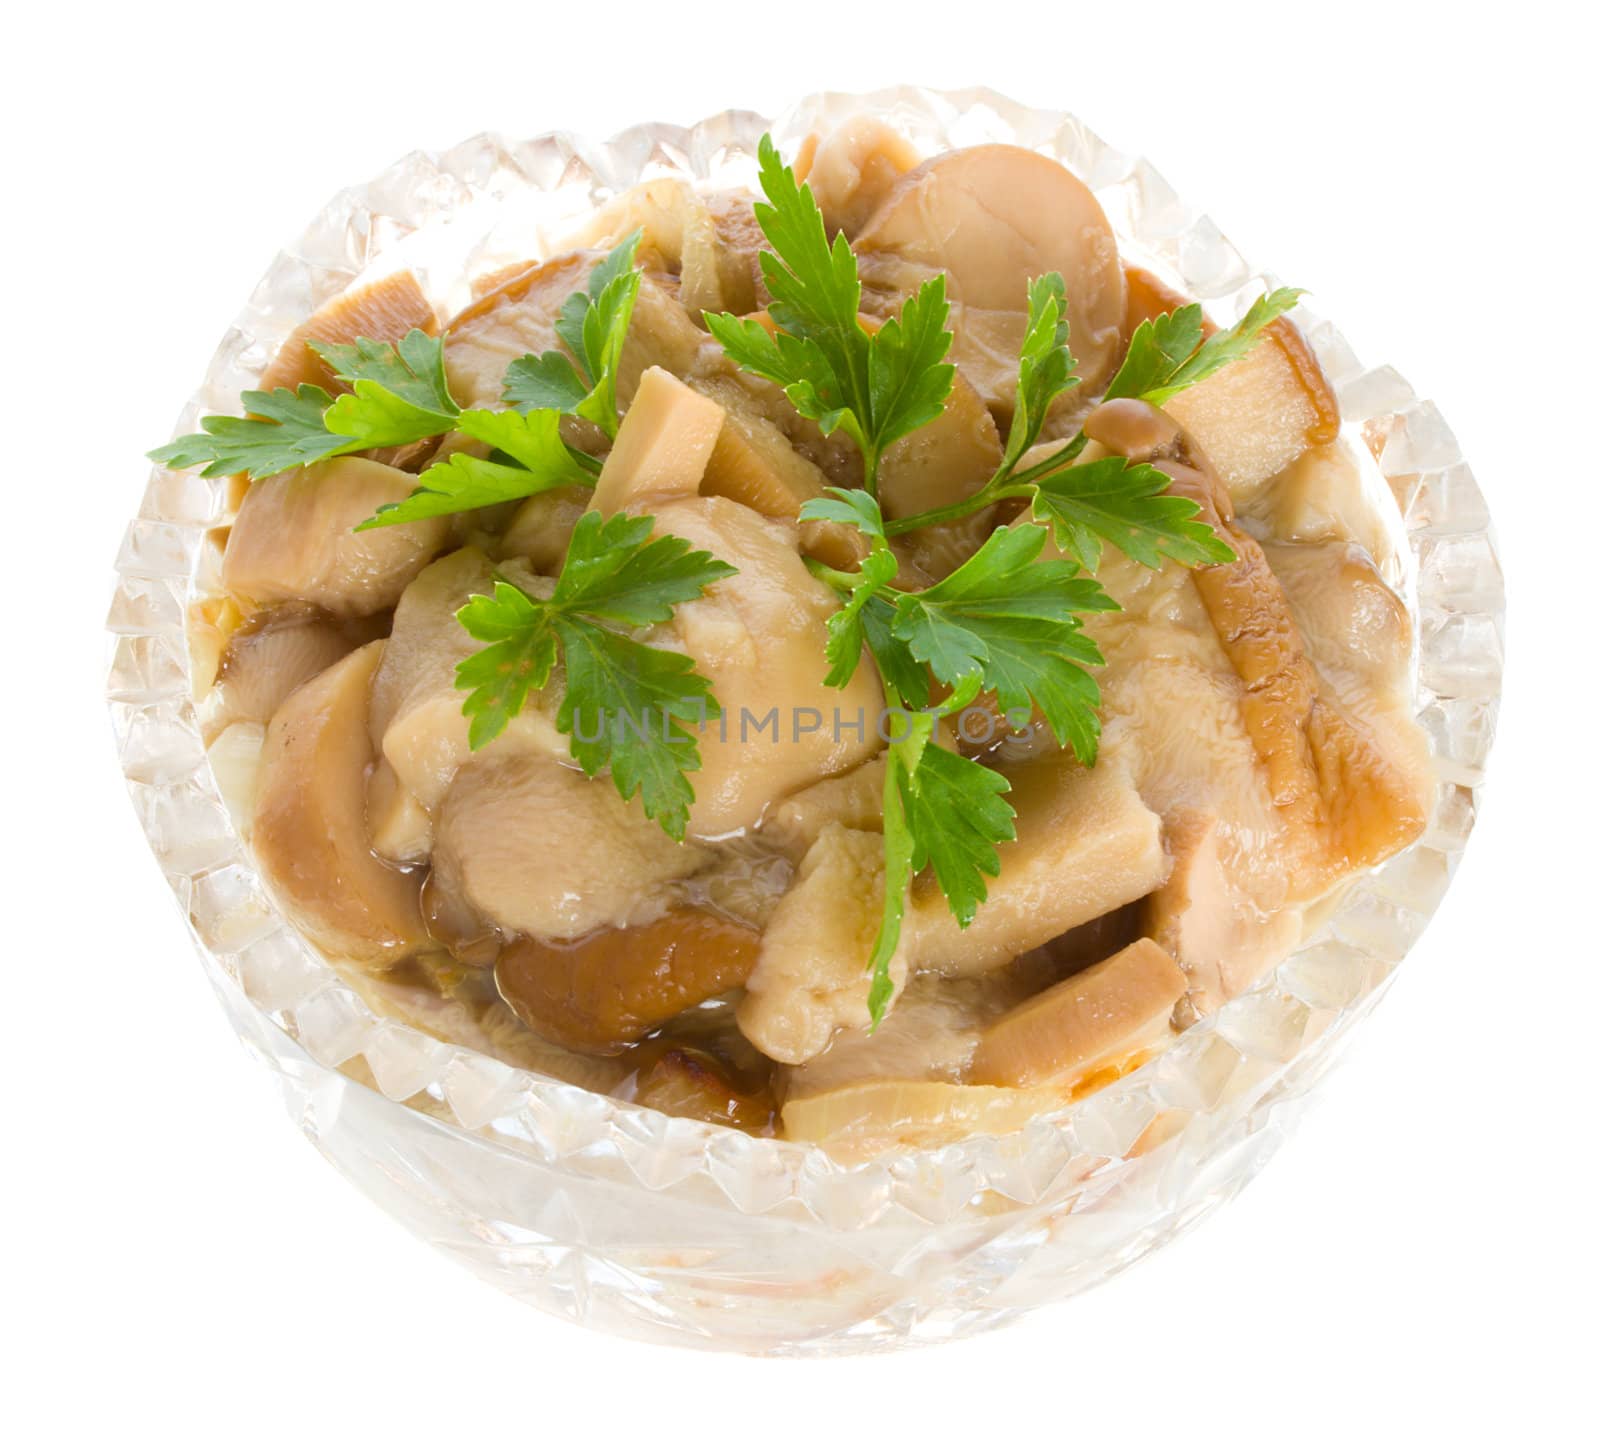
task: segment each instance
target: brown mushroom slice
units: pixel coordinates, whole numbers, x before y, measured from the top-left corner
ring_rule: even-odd
[[[829,823],[801,861],[793,887],[777,905],[762,936],[758,957],[737,1012],[739,1027],[749,1041],[767,1057],[792,1065],[807,1061],[824,1051],[837,1030],[866,1028],[871,1022],[868,999],[871,980],[869,965],[882,913],[884,880],[881,836]],[[907,976],[906,949],[903,945],[891,963],[891,976],[898,994]]]
[[[279,707],[266,731],[252,834],[253,849],[264,876],[303,929],[333,954],[364,962],[398,960],[424,939],[418,900],[419,878],[383,863],[371,852],[366,825],[366,776],[375,758],[368,730],[368,705],[372,679],[384,652],[384,642],[374,640],[300,687]]]
[[[566,944],[525,937],[506,945],[495,964],[495,976],[502,996],[524,1022],[546,1038],[586,1054],[615,1054],[691,1007],[741,986],[755,962],[759,932],[710,913],[690,908],[675,908],[642,925],[604,929]]]
[[[1032,151],[1005,145],[986,145],[940,154],[900,178],[855,240],[864,286],[863,308],[889,315],[930,275],[945,270],[953,309],[953,360],[1002,419],[1014,409],[1017,359],[1025,327],[1027,279],[1053,271],[1063,275],[1074,351],[1085,395],[1106,381],[1123,341],[1124,283],[1113,230],[1091,191],[1062,165]]]
[[[1236,563],[1197,569],[1194,582],[1230,663],[1244,685],[1240,714],[1266,772],[1268,787],[1279,814],[1303,838],[1316,860],[1296,872],[1301,896],[1314,895],[1353,870],[1368,869],[1417,839],[1426,825],[1428,800],[1417,775],[1385,753],[1370,728],[1350,716],[1322,681],[1306,650],[1290,605],[1258,541],[1231,523],[1223,534],[1238,557]]]
[[[1265,483],[1312,446],[1332,440],[1340,429],[1337,402],[1309,346],[1286,318],[1274,322],[1250,351],[1204,380],[1168,400],[1164,407],[1188,432],[1227,487],[1236,505],[1245,503]]]
[[[830,232],[841,231],[849,238],[857,235],[899,179],[917,166],[921,157],[910,141],[879,118],[863,114],[849,117],[823,136],[808,137],[793,165],[797,180],[809,185]]]
[[[939,1146],[976,1134],[1002,1135],[1022,1129],[1032,1119],[1059,1109],[1068,1101],[1064,1092],[1053,1088],[1025,1089],[939,1081],[869,1080],[787,1101],[781,1111],[784,1138],[818,1144],[843,1159],[855,1159],[898,1146],[924,1148]]]
[[[724,420],[701,481],[700,494],[734,500],[770,518],[799,524],[799,512],[806,502],[822,496],[829,482],[820,469],[796,450],[779,427],[755,407],[747,391],[735,380],[720,376],[694,379],[694,387],[724,408]],[[802,551],[838,568],[852,569],[866,553],[866,543],[859,530],[829,522],[808,522],[798,526]]]
[[[861,665],[843,689],[827,686],[826,625],[839,606],[833,591],[809,573],[796,550],[794,531],[722,498],[691,497],[654,506],[657,533],[677,535],[738,569],[738,575],[712,584],[701,598],[678,605],[672,621],[659,628],[659,638],[692,656],[722,707],[722,718],[695,730],[702,764],[695,774],[689,833],[696,838],[719,839],[755,827],[771,804],[823,778],[850,770],[881,748],[877,728],[883,692],[873,667]]]
[[[967,1078],[972,1084],[1026,1087],[1076,1085],[1091,1074],[1157,1046],[1170,1031],[1170,1014],[1187,987],[1183,971],[1157,943],[1143,938],[1119,952],[1033,997],[986,1029],[974,1053]]]
[[[354,529],[384,505],[402,502],[416,487],[415,477],[387,465],[354,457],[342,457],[258,480],[247,491],[229,536],[222,567],[222,581],[229,590],[263,604],[303,600],[339,617],[364,617],[394,605],[401,593],[448,540],[449,520],[437,517],[360,532]]]
[[[723,423],[723,409],[664,369],[651,366],[643,375],[594,488],[591,505],[606,517],[632,506],[648,507],[653,501],[696,494]]]
[[[257,388],[267,391],[282,387],[292,389],[308,383],[334,393],[348,389],[310,347],[309,341],[324,345],[353,344],[358,338],[391,343],[400,341],[414,328],[433,334],[438,326],[434,310],[411,271],[398,271],[364,286],[344,291],[323,305],[289,335],[265,370]]]
[[[638,1072],[632,1099],[637,1103],[672,1116],[726,1125],[754,1134],[772,1135],[777,1118],[777,1109],[769,1086],[749,1087],[734,1076],[718,1058],[697,1047],[683,1046],[667,1049]]]
[[[212,732],[234,722],[254,722],[265,725],[289,693],[352,651],[356,644],[348,631],[315,606],[293,601],[253,615],[229,635],[218,666],[214,699],[207,725]]]
[[[1264,910],[1239,883],[1236,866],[1223,856],[1223,826],[1216,814],[1179,809],[1167,819],[1165,841],[1174,861],[1167,882],[1143,901],[1142,925],[1144,932],[1175,960],[1186,976],[1189,1001],[1197,1013],[1205,1014],[1249,987],[1258,977],[1287,956],[1300,941],[1302,918],[1298,907]]]
[[[1088,770],[1061,753],[1022,765],[1008,774],[1013,787],[1008,799],[1016,810],[1017,839],[998,847],[1002,873],[988,884],[989,895],[970,926],[962,930],[930,876],[921,876],[913,886],[908,914],[917,967],[953,976],[981,974],[1148,893],[1163,880],[1168,864],[1161,845],[1159,817],[1144,803],[1122,769],[1108,757]]]
[[[624,802],[607,775],[592,779],[544,752],[503,737],[459,768],[436,815],[433,855],[435,884],[503,930],[545,940],[574,940],[593,931],[647,922],[657,917],[671,900],[671,883],[702,867],[707,855],[701,847],[674,843],[636,801]]]

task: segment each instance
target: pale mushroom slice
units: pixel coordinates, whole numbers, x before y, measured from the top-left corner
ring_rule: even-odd
[[[643,374],[595,485],[591,507],[606,517],[631,507],[646,509],[659,500],[696,494],[724,423],[723,408],[660,367],[650,367]]]
[[[735,379],[715,374],[692,379],[694,388],[718,403],[725,415],[700,485],[700,494],[734,500],[769,518],[798,524],[802,551],[840,569],[852,569],[866,553],[866,543],[859,530],[831,522],[799,522],[800,511],[807,502],[822,496],[829,482],[821,469],[797,451],[781,429],[755,405],[748,391]]]
[[[366,775],[375,758],[368,727],[369,693],[385,644],[374,640],[300,687],[279,707],[266,731],[251,840],[262,874],[302,928],[332,954],[362,962],[395,962],[424,940],[419,904],[419,876],[385,864],[371,851],[366,826]]]
[[[1152,891],[1168,870],[1158,815],[1145,804],[1124,770],[1109,757],[1086,769],[1064,754],[1054,754],[1016,768],[1008,774],[1014,788],[1007,798],[1016,810],[1016,840],[999,846],[1000,875],[988,883],[989,896],[963,931],[931,877],[919,877],[912,890],[907,919],[916,966],[950,976],[979,975]]]
[[[841,775],[828,777],[791,795],[773,806],[762,822],[759,834],[798,864],[830,822],[858,831],[881,830],[883,797],[886,762],[879,754]]]
[[[436,517],[359,532],[354,529],[383,506],[405,500],[416,487],[416,478],[396,468],[356,457],[340,457],[258,480],[249,486],[230,532],[222,564],[222,581],[228,590],[262,604],[303,600],[339,617],[363,617],[392,606],[409,583],[446,543],[450,527],[446,518]]]
[[[517,507],[508,526],[498,541],[498,550],[503,556],[522,557],[538,572],[552,577],[558,573],[565,558],[573,530],[590,505],[593,493],[589,488],[575,485],[559,487],[529,497]]]
[[[1030,1120],[1061,1108],[1068,1101],[1065,1092],[1051,1087],[1028,1089],[949,1082],[883,1079],[866,1081],[787,1101],[781,1111],[783,1134],[789,1140],[817,1143],[842,1160],[856,1159],[897,1147],[929,1148],[944,1145],[974,1134],[1002,1135],[1022,1129]]]
[[[700,868],[707,858],[703,847],[676,843],[644,812],[637,799],[625,803],[607,775],[591,779],[547,753],[504,736],[459,768],[435,817],[433,884],[502,930],[547,941],[572,941],[600,929],[647,923],[662,914],[672,897],[672,883]]]
[[[848,238],[857,235],[900,178],[918,165],[921,156],[911,142],[881,119],[861,113],[847,118],[826,134],[809,136],[802,144],[793,168],[798,182],[809,184],[830,233],[841,230]]]
[[[480,647],[457,620],[457,612],[475,595],[492,590],[495,570],[482,551],[465,546],[424,569],[397,604],[385,657],[374,682],[371,716],[373,742],[398,781],[393,791],[376,781],[373,796],[376,845],[394,859],[409,859],[432,843],[415,808],[429,816],[435,814],[458,768],[470,757],[470,723],[462,709],[464,694],[456,685],[456,667]],[[554,728],[554,694],[549,688],[534,695],[506,728],[508,741],[563,758],[568,755],[568,741]],[[539,589],[537,577],[515,577],[527,590]]]
[[[1195,1012],[1203,1015],[1247,989],[1257,978],[1286,957],[1301,940],[1302,910],[1296,906],[1264,909],[1240,883],[1238,861],[1224,854],[1225,828],[1215,813],[1178,809],[1167,820],[1164,839],[1174,862],[1166,883],[1144,900],[1142,922],[1145,933],[1175,960],[1186,976],[1188,999]]]
[[[869,1026],[870,961],[883,911],[884,878],[881,836],[831,823],[825,826],[801,863],[793,886],[777,905],[762,936],[757,959],[737,1014],[740,1030],[757,1049],[774,1060],[795,1065],[821,1054],[839,1030],[861,1030]],[[897,995],[908,973],[904,945],[891,960],[890,973]]]
[[[1187,989],[1183,971],[1157,943],[1143,938],[1119,952],[1031,998],[988,1028],[977,1045],[966,1077],[976,1085],[1075,1087],[1096,1072],[1127,1065],[1169,1037],[1172,1009]]]
[[[230,634],[220,656],[214,689],[205,706],[204,727],[208,737],[239,721],[266,725],[282,701],[297,687],[352,651],[357,643],[348,628],[334,621],[326,612],[302,602],[290,602],[251,615]]]
[[[445,372],[452,396],[464,408],[503,408],[504,375],[511,363],[530,353],[536,355],[561,348],[554,326],[566,297],[586,286],[590,274],[603,257],[600,251],[576,251],[523,267],[459,312],[447,323],[444,346]]]
[[[525,936],[503,948],[494,966],[501,995],[524,1022],[546,1038],[585,1054],[616,1054],[689,1008],[742,986],[755,964],[759,932],[705,910],[678,906],[641,925],[600,930],[576,941],[560,944]]]
[[[1028,280],[1053,271],[1063,275],[1072,342],[1084,394],[1093,393],[1108,377],[1122,343],[1124,284],[1113,229],[1091,191],[1062,165],[1032,151],[1005,145],[985,145],[945,153],[923,163],[897,181],[854,241],[863,281],[863,308],[888,316],[934,272],[946,272],[955,338],[951,356],[999,418],[1006,420],[1014,409],[1017,361],[1025,328]]]
[[[877,730],[883,692],[873,667],[861,664],[843,689],[827,686],[826,624],[839,605],[832,590],[810,574],[797,552],[795,532],[727,499],[696,496],[655,505],[656,533],[677,535],[738,569],[735,576],[713,583],[700,598],[678,605],[671,621],[657,628],[655,641],[686,652],[709,682],[723,714],[693,729],[702,764],[692,777],[696,798],[690,810],[689,835],[708,840],[724,838],[755,827],[771,804],[825,777],[851,770],[882,747]]]
[[[1311,447],[1333,440],[1339,432],[1340,416],[1336,399],[1311,349],[1288,319],[1278,319],[1267,328],[1258,342],[1242,357],[1166,401],[1163,408],[1185,429],[1224,482],[1236,506],[1249,502],[1265,484]]]
[[[433,335],[437,328],[437,318],[414,273],[399,270],[369,284],[346,290],[322,305],[289,335],[263,373],[257,388],[264,391],[313,384],[333,393],[348,389],[309,345],[353,344],[358,338],[395,344],[416,328]]]

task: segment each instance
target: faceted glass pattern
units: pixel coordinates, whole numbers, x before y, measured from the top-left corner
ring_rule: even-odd
[[[197,728],[184,632],[185,608],[214,578],[207,530],[226,514],[226,483],[157,469],[118,556],[109,699],[130,793],[223,1005],[246,1047],[274,1072],[300,1129],[355,1185],[417,1233],[495,1284],[549,1312],[624,1335],[699,1347],[794,1355],[870,1350],[973,1334],[1099,1282],[1189,1227],[1242,1187],[1274,1151],[1355,1024],[1373,1005],[1443,895],[1473,822],[1502,679],[1503,590],[1487,507],[1446,423],[1392,368],[1364,368],[1332,325],[1302,310],[1296,316],[1339,394],[1348,434],[1365,442],[1400,561],[1390,569],[1418,627],[1415,709],[1435,751],[1439,793],[1425,838],[1350,889],[1324,926],[1282,966],[1131,1075],[1020,1132],[843,1164],[817,1149],[668,1117],[527,1072],[374,1014],[275,910],[217,794]],[[439,154],[412,153],[371,182],[340,194],[272,266],[225,337],[178,429],[187,432],[201,412],[231,410],[294,325],[349,283],[408,265],[447,313],[466,301],[471,277],[545,253],[596,203],[642,179],[680,174],[710,186],[753,183],[762,116],[734,111],[687,129],[648,124],[599,144],[561,133],[518,142],[486,134]],[[991,92],[899,89],[865,96],[816,95],[770,125],[787,151],[809,130],[865,109],[882,114],[927,152],[991,140],[1019,143],[1060,159],[1094,187],[1132,257],[1231,320],[1268,281],[1144,162],[1118,154],[1068,114],[1027,109]]]

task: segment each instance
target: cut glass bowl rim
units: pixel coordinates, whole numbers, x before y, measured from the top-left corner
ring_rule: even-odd
[[[1434,746],[1440,786],[1431,830],[1414,846],[1356,883],[1325,928],[1255,987],[1179,1035],[1167,1051],[1117,1081],[1016,1131],[844,1160],[810,1143],[765,1138],[657,1112],[536,1074],[374,1013],[280,914],[264,890],[211,779],[191,697],[184,622],[209,528],[222,515],[223,482],[156,468],[118,559],[109,696],[126,777],[149,838],[212,974],[321,1067],[335,1070],[362,1058],[382,1095],[432,1121],[568,1168],[666,1190],[712,1178],[735,1207],[754,1215],[794,1202],[846,1229],[893,1214],[906,1224],[937,1224],[976,1202],[1030,1207],[1115,1178],[1151,1153],[1135,1144],[1159,1115],[1201,1117],[1226,1085],[1244,1086],[1253,1104],[1326,1067],[1352,1023],[1369,1009],[1441,897],[1471,826],[1498,703],[1504,594],[1488,514],[1444,420],[1389,367],[1363,368],[1335,328],[1303,306],[1294,316],[1338,392],[1347,424],[1376,437],[1408,564],[1398,582],[1418,631],[1417,710]],[[642,179],[678,174],[709,185],[751,182],[756,138],[770,127],[786,153],[813,128],[862,110],[886,117],[927,151],[992,140],[1021,144],[1063,160],[1096,191],[1131,254],[1230,320],[1267,286],[1207,217],[1186,207],[1146,163],[1115,152],[1069,113],[1026,107],[988,90],[895,89],[860,95],[821,93],[770,122],[750,111],[727,111],[689,127],[640,124],[599,143],[562,131],[515,143],[486,133],[440,153],[412,153],[365,185],[342,191],[270,268],[222,343],[175,432],[191,430],[199,413],[232,411],[287,331],[350,281],[414,259],[420,235],[476,273],[551,239],[597,201]]]

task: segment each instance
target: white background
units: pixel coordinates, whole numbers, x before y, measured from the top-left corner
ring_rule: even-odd
[[[630,22],[625,5],[212,4],[25,7],[6,19],[5,139],[5,522],[7,1003],[1,1302],[9,1316],[0,1426],[12,1436],[552,1435],[954,1436],[1003,1428],[1053,1435],[1592,1435],[1595,1267],[1595,684],[1596,445],[1593,18],[1587,6],[1442,4],[1322,5],[655,3]],[[1243,1197],[1192,1235],[1106,1288],[999,1334],[932,1351],[841,1362],[782,1364],[650,1349],[584,1333],[516,1306],[420,1245],[346,1186],[294,1132],[217,1011],[120,788],[99,693],[109,565],[143,485],[144,466],[272,252],[342,185],[367,178],[411,147],[441,148],[481,129],[610,131],[643,119],[688,122],[730,105],[773,110],[816,88],[864,89],[900,81],[990,85],[1031,103],[1072,108],[1121,149],[1146,154],[1251,256],[1308,288],[1367,358],[1390,360],[1445,409],[1496,511],[1512,594],[1506,707],[1482,822],[1444,908],[1297,1136]]]

